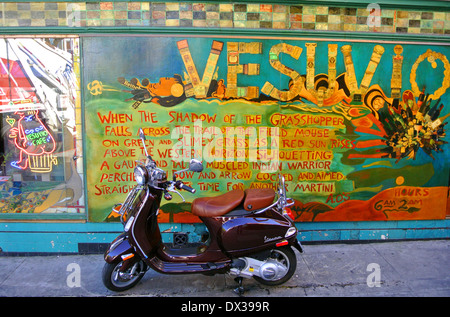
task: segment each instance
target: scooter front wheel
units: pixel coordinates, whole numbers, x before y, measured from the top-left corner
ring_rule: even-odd
[[[262,272],[261,276],[254,276],[254,279],[260,283],[265,285],[272,286],[283,284],[291,278],[295,272],[297,263],[296,255],[290,246],[285,246],[280,248],[274,249],[272,250],[270,256],[266,260],[262,267]]]
[[[105,263],[102,273],[102,279],[105,286],[110,290],[119,292],[124,291],[130,289],[136,285],[140,281],[144,275],[147,269],[146,265],[141,259],[122,273],[120,270],[124,262],[123,261],[116,263]]]

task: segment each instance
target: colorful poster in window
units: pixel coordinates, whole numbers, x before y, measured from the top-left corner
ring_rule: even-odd
[[[205,169],[200,173],[182,172],[181,179],[198,190],[195,195],[184,193],[185,201],[163,202],[160,214],[161,222],[198,222],[189,212],[190,203],[196,197],[217,195],[235,189],[276,187],[277,172],[286,177],[289,195],[296,200],[293,211],[297,221],[348,221],[441,219],[445,218],[449,177],[449,154],[447,126],[449,119],[450,47],[441,45],[356,41],[342,41],[302,39],[146,36],[96,37],[83,37],[84,59],[84,91],[86,127],[86,152],[89,216],[91,221],[118,221],[110,207],[122,201],[133,186],[133,170],[143,151],[138,136],[138,128],[143,127],[151,154],[159,166],[170,174],[185,167],[190,158],[202,159]]]
[[[27,214],[84,213],[84,203],[80,201],[83,191],[82,183],[75,159],[78,154],[76,150],[76,140],[82,137],[77,133],[76,110],[79,105],[79,87],[74,68],[75,61],[78,57],[78,40],[73,38],[4,38],[0,40],[0,110],[2,134],[0,145],[1,178],[0,185],[0,214]]]

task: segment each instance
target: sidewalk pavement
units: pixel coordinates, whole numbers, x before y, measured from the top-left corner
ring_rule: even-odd
[[[351,244],[327,244],[305,245],[303,255],[295,250],[297,257],[297,269],[292,279],[280,286],[272,287],[261,285],[253,279],[244,279],[245,297],[393,297],[450,297],[450,240],[424,240],[422,241],[406,241]],[[38,256],[16,257],[0,256],[0,297],[59,297],[63,296],[86,297],[124,296],[177,297],[237,297],[233,291],[237,285],[232,276],[225,275],[205,276],[200,274],[188,275],[165,275],[149,270],[139,284],[130,290],[120,293],[111,292],[103,286],[101,274],[104,263],[102,254],[90,255]]]

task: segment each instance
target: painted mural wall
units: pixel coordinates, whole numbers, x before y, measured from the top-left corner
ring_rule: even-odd
[[[170,178],[172,172],[185,168],[191,158],[202,159],[205,169],[200,173],[183,172],[179,178],[198,190],[196,194],[184,193],[185,202],[178,198],[161,204],[160,221],[175,222],[198,222],[188,211],[193,198],[215,195],[242,188],[275,188],[278,173],[282,173],[287,181],[289,195],[296,200],[292,209],[297,221],[339,221],[443,219],[446,214],[449,177],[448,117],[450,112],[450,65],[448,59],[450,47],[442,45],[315,39],[298,39],[227,37],[115,36],[82,37],[86,139],[86,168],[89,220],[98,222],[119,220],[110,208],[124,199],[134,184],[133,168],[143,156],[143,149],[138,136],[138,128],[143,128],[151,154],[161,168],[167,170]]]

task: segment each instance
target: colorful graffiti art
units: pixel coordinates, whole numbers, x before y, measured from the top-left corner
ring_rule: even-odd
[[[450,82],[449,46],[400,43],[336,42],[324,40],[286,39],[139,37],[85,37],[84,42],[87,165],[88,201],[91,221],[117,221],[110,206],[124,199],[132,186],[135,160],[143,154],[137,131],[141,126],[147,136],[150,153],[160,167],[172,172],[184,168],[191,157],[202,159],[205,170],[197,174],[185,172],[179,176],[198,190],[197,196],[186,194],[186,201],[165,202],[161,207],[160,220],[171,222],[198,222],[188,211],[193,197],[212,195],[238,188],[275,188],[277,172],[286,177],[289,195],[296,201],[292,209],[297,221],[339,221],[441,219],[445,217],[449,179],[449,155],[446,125],[448,121],[450,97],[448,89]]]

